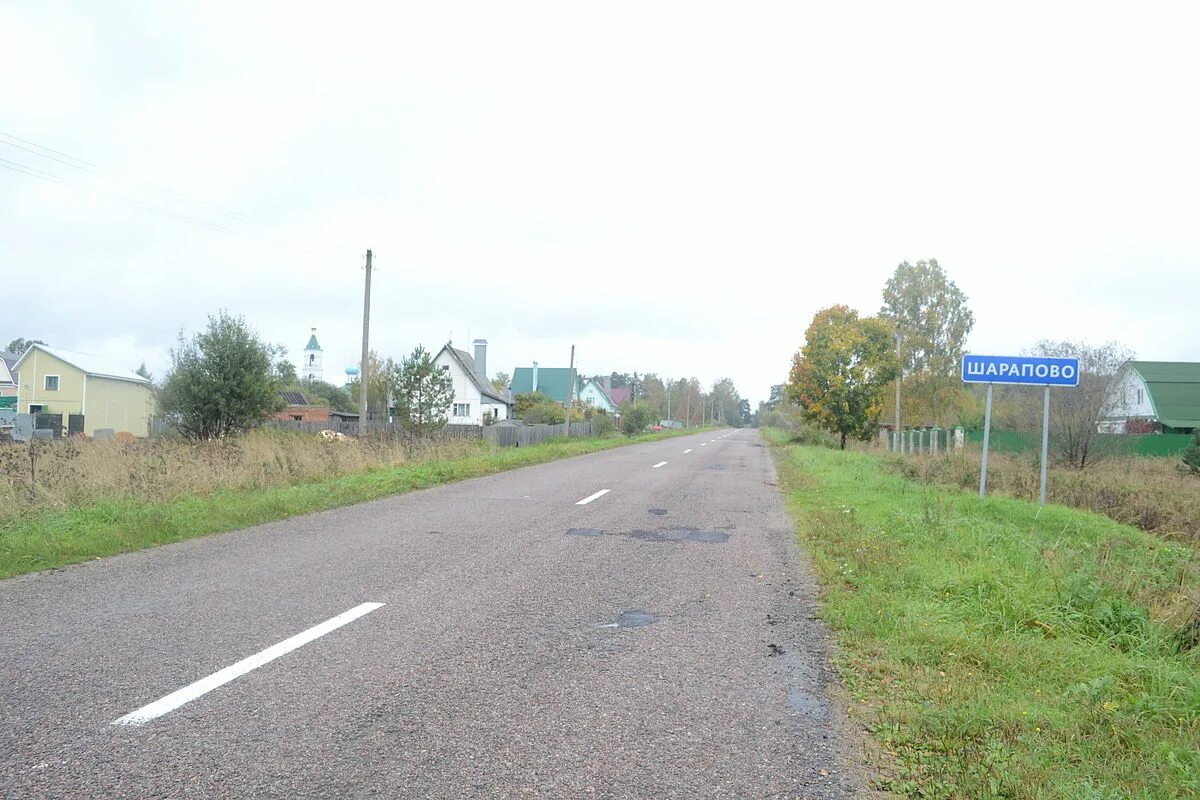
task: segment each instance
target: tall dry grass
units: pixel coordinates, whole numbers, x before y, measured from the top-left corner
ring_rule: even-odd
[[[240,437],[211,442],[189,442],[177,439],[153,439],[130,442],[73,440],[0,445],[0,522],[30,512],[78,507],[100,502],[162,502],[224,490],[282,487],[402,465],[478,453],[492,445],[477,441],[419,442],[377,439],[328,441],[311,434],[262,429]]]
[[[1047,500],[1051,502],[1101,513],[1117,521],[1169,538],[1187,540],[1200,545],[1200,479],[1179,473],[1172,459],[1137,457],[1107,459],[1083,470],[1055,465],[1048,472]],[[889,455],[885,458],[891,468],[909,478],[923,482],[966,489],[978,489],[981,467],[979,450],[966,449],[949,454],[908,456]],[[988,490],[1036,502],[1040,479],[1037,459],[993,452],[989,455]]]

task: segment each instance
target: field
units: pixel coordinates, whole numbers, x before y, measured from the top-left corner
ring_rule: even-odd
[[[501,449],[482,441],[457,441],[412,445],[398,441],[362,440],[327,441],[310,434],[263,430],[223,441],[194,443],[173,439],[155,439],[128,443],[75,441],[0,446],[0,510],[0,578],[342,506],[463,479],[638,442],[698,432],[694,429],[603,439],[564,439],[528,447]]]
[[[880,787],[905,796],[928,798],[1177,798],[1200,794],[1200,564],[1193,540],[1168,540],[1089,512],[1000,496],[979,502],[972,492],[911,482],[882,456],[789,444],[784,434],[768,432],[792,513],[824,584],[824,614],[837,635],[839,670],[852,695],[854,714],[867,730]]]

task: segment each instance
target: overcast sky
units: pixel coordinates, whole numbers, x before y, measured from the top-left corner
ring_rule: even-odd
[[[572,343],[582,372],[635,371],[710,381],[727,374],[753,402],[782,380],[815,310],[839,301],[874,314],[883,284],[900,261],[936,257],[967,295],[978,322],[968,344],[974,352],[1017,352],[1041,338],[1118,339],[1146,359],[1200,361],[1200,53],[1192,4],[1008,4],[386,3],[364,11],[330,3],[120,3],[0,2],[0,274],[5,288],[0,345],[19,335],[164,371],[178,329],[192,333],[225,307],[298,356],[316,325],[331,379],[359,360],[364,250],[374,249],[372,344],[385,355],[487,337],[490,373],[522,365],[565,366]]]

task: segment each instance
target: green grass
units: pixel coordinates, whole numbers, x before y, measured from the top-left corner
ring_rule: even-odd
[[[559,439],[528,447],[496,449],[481,443],[478,453],[449,460],[428,461],[290,486],[249,490],[228,490],[167,502],[99,502],[83,507],[18,516],[0,525],[0,578],[51,568],[333,508],[391,496],[447,483],[626,445],[697,433],[706,428],[603,439]]]
[[[877,745],[881,787],[914,798],[1180,798],[1200,795],[1200,627],[1194,603],[1200,578],[1196,551],[1084,511],[997,497],[981,503],[972,494],[912,483],[883,469],[878,456],[794,445],[774,432],[768,433],[800,535],[823,580],[825,616],[838,637],[838,668]],[[1180,620],[1193,620],[1190,635]]]

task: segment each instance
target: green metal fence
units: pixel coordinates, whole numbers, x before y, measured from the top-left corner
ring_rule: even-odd
[[[1175,457],[1192,441],[1191,435],[1175,434],[1123,435],[1115,434],[1100,434],[1098,438],[1098,448],[1105,452],[1112,452],[1128,455],[1155,457]],[[1040,453],[1040,433],[1004,431],[992,430],[990,440],[990,448],[996,452],[1023,453]],[[969,443],[981,445],[983,440],[983,430],[967,432],[966,438]]]

